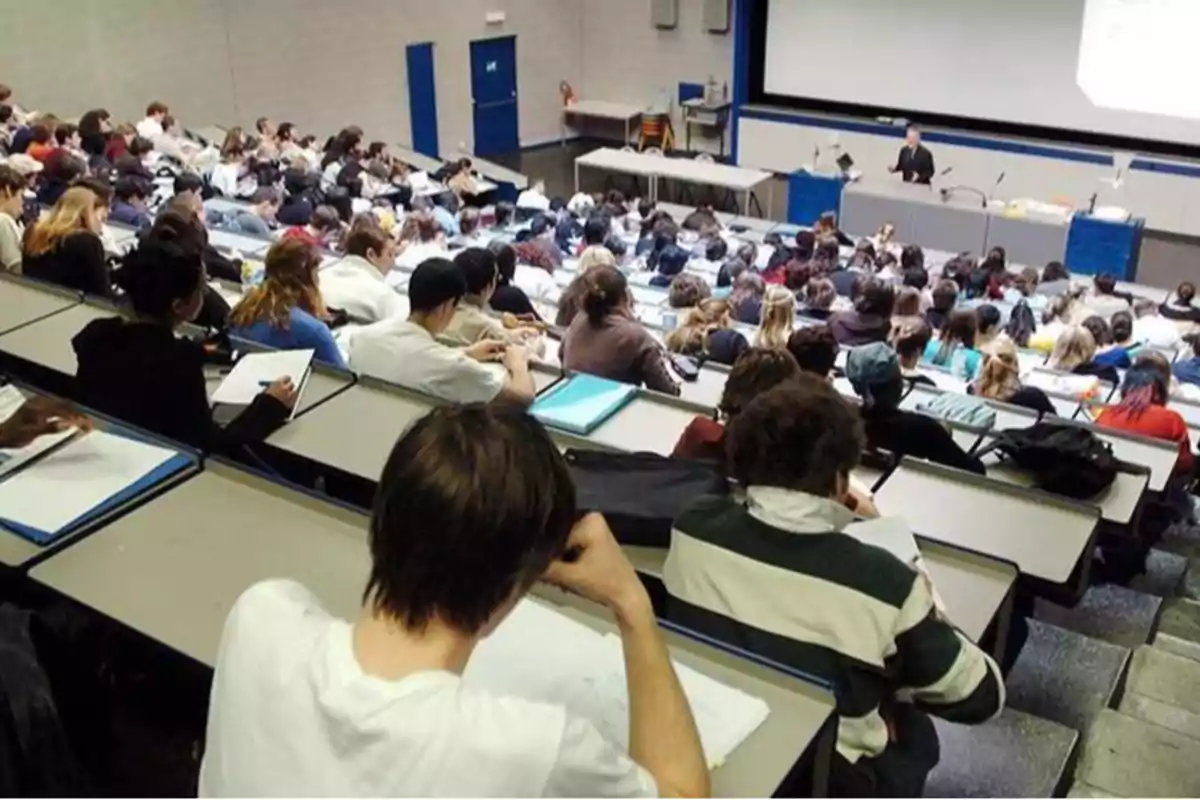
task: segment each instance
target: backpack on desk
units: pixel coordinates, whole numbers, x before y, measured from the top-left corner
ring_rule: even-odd
[[[1093,432],[1085,428],[1049,422],[1040,422],[1028,428],[1000,431],[990,444],[976,454],[980,458],[993,452],[999,453],[1003,460],[1034,476],[1036,486],[1042,490],[1076,499],[1092,499],[1110,487],[1124,464],[1113,455],[1111,445],[1098,438]]]
[[[564,454],[576,488],[576,506],[582,512],[597,512],[604,515],[617,541],[626,546],[669,547],[673,522],[687,503],[705,494],[728,494],[729,486],[718,465],[705,462],[668,458],[652,453],[619,453],[570,449]]]

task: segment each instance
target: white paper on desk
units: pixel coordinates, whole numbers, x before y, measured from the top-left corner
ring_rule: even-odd
[[[886,550],[923,575],[928,581],[935,606],[945,615],[946,607],[933,582],[927,566],[913,535],[909,523],[901,517],[892,516],[857,522],[846,527],[843,532],[863,543],[879,547]]]
[[[624,750],[628,750],[628,699],[621,642],[616,634],[603,635],[588,627],[534,601],[524,599],[492,635],[477,647],[463,675],[466,684],[497,693],[565,706],[572,714],[591,721],[604,737]],[[695,717],[709,769],[716,768],[767,719],[770,710],[766,702],[677,663],[675,668]]]
[[[49,533],[55,533],[72,521],[97,507],[177,455],[175,451],[100,431],[92,431],[45,457],[42,461],[0,483],[0,518]]]
[[[212,395],[213,404],[248,405],[271,383],[285,377],[290,378],[297,390],[298,400],[303,391],[315,353],[313,349],[301,350],[290,350],[261,353],[248,353],[241,357],[230,373]]]

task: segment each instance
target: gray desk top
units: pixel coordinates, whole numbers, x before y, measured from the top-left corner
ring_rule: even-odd
[[[0,333],[8,332],[52,314],[57,313],[81,302],[78,296],[72,297],[14,282],[5,281],[0,283]]]
[[[218,464],[33,570],[33,578],[207,665],[214,664],[224,620],[240,593],[258,581],[281,577],[293,578],[311,589],[333,614],[352,620],[357,614],[370,562],[366,543],[366,518]],[[766,700],[772,711],[767,720],[713,775],[715,795],[767,796],[773,792],[834,710],[831,694],[797,679],[670,632],[666,635],[674,658],[720,681]],[[616,628],[594,608],[549,591],[538,600],[587,625],[606,632]],[[173,597],[172,604],[156,601],[163,596]]]
[[[652,452],[665,456],[669,456],[683,431],[696,415],[701,412],[643,396],[638,396],[620,411],[612,416],[593,431],[586,438],[596,443],[628,452]]]
[[[95,320],[111,317],[117,312],[111,309],[82,304],[78,304],[33,323],[0,336],[0,350],[15,356],[66,375],[75,375],[77,364],[71,341],[87,324]]]
[[[875,503],[882,514],[904,517],[916,533],[927,538],[1017,564],[1022,572],[1055,583],[1066,583],[1089,544],[1099,519],[1099,509],[1022,491],[1007,484],[906,458],[876,494]]]
[[[1012,565],[979,555],[928,542],[921,542],[921,549],[932,579],[947,608],[950,619],[973,641],[979,641],[1004,603],[1011,587],[1017,578],[1017,569]],[[638,571],[661,580],[663,564],[668,552],[665,548],[624,546],[623,550]]]
[[[269,445],[372,481],[378,479],[396,441],[412,423],[426,414],[434,406],[430,400],[368,383],[359,383],[340,393],[286,425],[266,440]]]

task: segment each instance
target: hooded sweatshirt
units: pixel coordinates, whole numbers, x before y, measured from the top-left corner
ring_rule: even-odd
[[[81,404],[167,438],[210,452],[232,453],[243,445],[260,441],[286,422],[290,410],[274,398],[261,394],[223,429],[212,420],[203,368],[206,358],[202,344],[176,337],[171,329],[161,325],[129,321],[116,317],[92,321],[72,341],[78,364],[76,384]]]

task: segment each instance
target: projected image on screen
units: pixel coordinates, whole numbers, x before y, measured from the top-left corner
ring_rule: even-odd
[[[1200,70],[1200,46],[1194,40],[1200,25],[1200,0],[816,0],[759,0],[766,3],[762,90],[768,102],[790,98],[851,107],[880,109],[877,113],[921,119],[923,114],[1011,124],[1117,138],[1200,146],[1200,95],[1192,86]]]
[[[1110,109],[1200,120],[1200,97],[1191,84],[1200,65],[1195,36],[1200,27],[1200,0],[1087,0],[1078,63],[1078,84],[1095,105]]]

